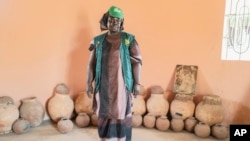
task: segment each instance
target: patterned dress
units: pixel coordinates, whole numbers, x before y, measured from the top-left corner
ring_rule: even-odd
[[[101,69],[101,73],[100,86],[99,90],[95,95],[95,101],[93,106],[95,107],[98,118],[98,130],[99,136],[102,141],[131,141],[132,135],[132,115],[131,111],[133,98],[132,93],[129,92],[126,87],[123,79],[122,66],[120,56],[120,50],[119,50],[121,42],[121,35],[113,36],[107,36],[107,34],[103,43]],[[131,44],[130,49],[130,53],[131,63],[141,63],[141,57],[139,47],[135,39]]]

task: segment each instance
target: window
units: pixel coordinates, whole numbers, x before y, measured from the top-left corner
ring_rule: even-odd
[[[222,46],[222,52],[221,56],[222,60],[236,60],[245,61],[250,60],[250,0],[226,0],[226,3],[224,21],[223,37]]]

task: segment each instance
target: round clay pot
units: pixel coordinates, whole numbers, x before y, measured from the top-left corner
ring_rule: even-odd
[[[184,122],[184,127],[186,131],[190,132],[194,132],[194,127],[195,129],[196,124],[198,124],[198,120],[196,119],[194,118],[196,117],[188,117]]]
[[[197,124],[196,125],[194,129],[194,133],[198,136],[204,138],[208,137],[210,135],[211,131],[210,126],[208,124],[201,122],[200,122]]]
[[[57,128],[59,132],[64,134],[69,132],[72,131],[73,127],[73,123],[70,119],[63,117],[57,122]]]
[[[228,126],[220,124],[216,124],[212,126],[211,131],[212,134],[215,138],[220,139],[224,139],[228,138],[229,134],[229,131]]]
[[[84,113],[79,113],[76,118],[75,121],[77,126],[82,128],[85,127],[89,126],[90,122],[90,118],[88,114]]]
[[[93,101],[93,97],[91,98],[88,97],[86,92],[80,92],[76,98],[75,100],[74,107],[77,114],[82,113],[92,114],[93,113],[92,106]]]
[[[184,128],[184,121],[180,118],[173,118],[172,120],[171,118],[170,125],[172,130],[176,132],[179,132],[183,130]]]
[[[30,124],[28,120],[21,118],[19,119],[17,119],[14,123],[12,127],[14,132],[18,134],[20,134],[27,133],[30,129]]]
[[[15,121],[19,118],[19,111],[17,106],[12,103],[13,102],[3,100],[0,104],[0,134],[6,134],[12,132],[12,126]]]
[[[168,130],[170,126],[170,122],[166,116],[161,116],[157,118],[156,121],[156,128],[161,131],[167,131]]]
[[[168,101],[164,98],[164,94],[159,94],[153,93],[147,101],[146,104],[146,106],[148,113],[155,115],[153,116],[158,116],[167,115],[169,109],[169,105]]]
[[[54,122],[58,122],[62,117],[70,119],[72,116],[74,108],[74,103],[69,94],[55,93],[48,102],[48,113],[50,117]]]
[[[224,117],[224,111],[220,97],[216,95],[205,95],[204,97],[203,95],[203,100],[197,104],[199,105],[196,106],[195,115],[195,116],[198,120],[207,124],[210,126],[217,124],[222,122]]]
[[[140,115],[144,115],[146,112],[146,103],[143,96],[141,95],[137,95],[135,99],[133,100],[132,113],[135,113]]]
[[[35,127],[40,125],[41,124],[43,120],[45,115],[45,111],[44,107],[40,101],[38,101],[37,97],[31,97],[27,98],[21,99],[22,104],[21,105],[19,111],[20,109],[20,117],[29,121],[31,127]]]
[[[170,109],[171,117],[174,118],[182,118],[184,120],[188,117],[193,116],[194,114],[195,107],[195,103],[193,101],[193,95],[187,94],[176,94],[174,99],[170,104]]]
[[[154,128],[155,126],[156,121],[156,117],[152,114],[149,113],[143,117],[143,125],[147,128]]]
[[[98,118],[96,114],[94,113],[93,113],[90,118],[91,122],[91,123],[93,126],[97,126],[98,124]]]
[[[142,116],[139,114],[133,114],[132,117],[132,127],[138,127],[142,125]]]

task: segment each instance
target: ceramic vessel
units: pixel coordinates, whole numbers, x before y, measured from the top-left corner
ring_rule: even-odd
[[[93,97],[91,98],[88,97],[86,92],[80,92],[76,98],[76,99],[74,103],[74,107],[77,114],[82,113],[92,114],[93,113],[92,106],[93,101]]]
[[[184,128],[184,121],[180,118],[173,118],[172,120],[171,118],[170,125],[172,130],[176,132],[179,132],[183,130]]]
[[[170,126],[170,122],[166,116],[161,116],[157,118],[156,121],[156,129],[157,129],[161,131],[167,131],[168,130]]]
[[[21,103],[22,103],[19,110],[20,110],[20,117],[29,121],[31,127],[35,127],[40,125],[41,124],[43,120],[45,115],[45,111],[44,107],[41,102],[36,98],[38,97],[31,97],[27,98],[21,99]]]
[[[17,106],[13,103],[11,99],[7,100],[6,99],[4,100],[0,98],[0,134],[6,134],[12,132],[12,126],[15,121],[19,118],[19,111]]]
[[[57,128],[60,133],[64,134],[69,132],[72,131],[73,127],[73,122],[69,119],[67,117],[64,117],[60,118],[60,119],[57,123]]]
[[[142,115],[138,114],[133,114],[132,117],[132,127],[138,127],[142,125]]]
[[[218,124],[222,122],[224,117],[224,109],[222,105],[222,102],[219,96],[215,95],[205,95],[204,97],[203,95],[203,100],[197,104],[199,105],[196,106],[195,115],[195,116],[198,120],[207,124],[210,126],[215,125],[213,124]]]
[[[30,124],[28,120],[21,118],[19,119],[18,119],[14,122],[13,127],[12,127],[14,132],[18,134],[20,134],[27,133],[30,129]]]
[[[85,127],[89,126],[90,122],[90,118],[88,114],[84,113],[79,113],[76,118],[75,121],[77,126],[82,128]]]
[[[188,117],[184,122],[184,127],[186,131],[190,132],[194,132],[194,127],[195,129],[196,124],[198,124],[198,120],[194,117]]]
[[[169,109],[169,105],[168,101],[164,98],[164,94],[159,94],[153,93],[147,101],[146,104],[147,112],[154,115],[154,116],[158,116],[167,115]]]
[[[155,126],[156,121],[156,117],[152,114],[149,113],[143,117],[143,125],[147,128],[154,128]]]
[[[215,138],[220,139],[224,139],[228,138],[229,134],[229,130],[228,126],[221,124],[216,124],[212,126],[211,131],[212,134]]]
[[[210,134],[211,130],[209,125],[203,122],[199,122],[198,125],[197,123],[194,129],[194,133],[198,136],[204,138],[208,137]]]
[[[187,119],[186,118],[194,115],[195,105],[195,103],[193,101],[193,95],[189,94],[176,94],[174,100],[171,102],[170,106],[170,110],[171,116],[173,118],[181,118],[183,120]]]
[[[132,113],[135,113],[140,115],[144,115],[146,112],[146,103],[144,99],[143,95],[140,95],[136,96],[136,97],[133,101]]]

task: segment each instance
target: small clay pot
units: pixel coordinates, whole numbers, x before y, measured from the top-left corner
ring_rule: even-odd
[[[155,126],[156,121],[156,117],[152,114],[149,113],[143,117],[143,125],[147,128],[154,128]]]
[[[64,134],[70,132],[73,128],[73,122],[68,118],[66,118],[64,117],[60,119],[57,124],[57,128],[60,133]]]
[[[188,117],[184,122],[184,126],[186,131],[190,132],[194,132],[194,127],[195,129],[196,124],[198,124],[198,120],[194,117]]]
[[[179,132],[183,130],[184,128],[184,121],[180,118],[173,118],[170,122],[171,129],[176,132]]]
[[[228,138],[229,134],[229,131],[228,126],[220,124],[216,124],[212,126],[211,131],[212,135],[216,138],[220,139],[224,139]]]
[[[20,134],[27,133],[30,129],[30,124],[28,120],[21,118],[19,119],[17,119],[14,123],[12,127],[13,131],[18,134]]]
[[[132,127],[138,127],[142,125],[142,116],[139,114],[133,114],[132,117]]]
[[[89,115],[88,115],[85,113],[79,113],[76,118],[75,121],[77,126],[82,128],[85,127],[89,126],[90,122],[90,118]]]
[[[156,121],[156,128],[161,131],[167,131],[168,130],[170,126],[170,122],[166,116],[161,116],[157,118]]]
[[[98,118],[96,114],[94,114],[96,113],[92,114],[90,118],[91,122],[91,123],[93,126],[97,126],[98,124]]]
[[[198,136],[204,138],[208,137],[210,134],[211,130],[209,125],[203,122],[199,122],[198,125],[197,123],[194,129],[194,133]]]

